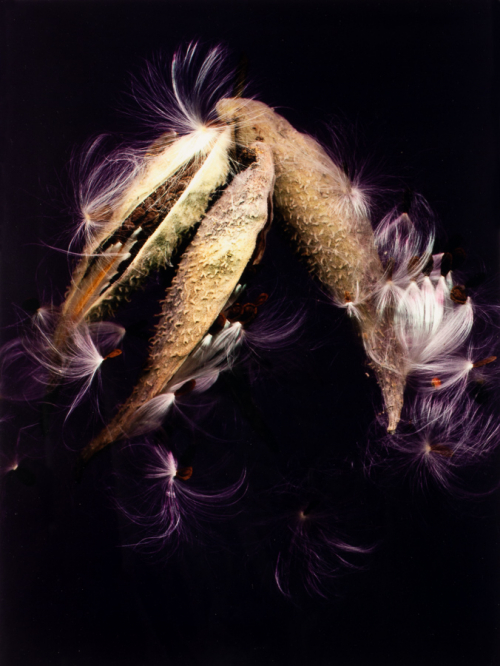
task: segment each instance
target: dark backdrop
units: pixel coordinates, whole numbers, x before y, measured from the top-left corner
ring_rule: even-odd
[[[365,377],[364,357],[342,313],[334,311],[294,257],[280,231],[274,230],[256,287],[290,303],[290,312],[307,306],[306,331],[294,352],[268,359],[268,373],[253,381],[251,410],[234,397],[234,382],[221,380],[212,417],[206,421],[206,450],[217,459],[229,453],[224,474],[232,481],[246,463],[251,487],[244,511],[219,532],[219,549],[195,542],[164,563],[122,548],[127,528],[112,508],[121,461],[118,448],[108,451],[90,467],[80,485],[72,480],[73,450],[86,442],[90,404],[83,405],[69,429],[59,422],[44,439],[40,433],[37,414],[24,407],[8,423],[2,438],[3,451],[11,451],[20,425],[33,424],[20,443],[32,445],[25,465],[29,479],[5,475],[2,490],[1,592],[2,664],[9,666],[156,666],[161,664],[399,666],[483,665],[498,663],[498,496],[452,502],[438,494],[422,498],[405,487],[381,489],[362,479],[363,452],[378,399],[377,386]],[[97,132],[133,130],[133,122],[117,112],[132,72],[138,73],[142,60],[162,50],[169,56],[183,42],[225,43],[237,58],[242,51],[249,59],[250,92],[281,111],[296,127],[327,139],[332,130],[344,134],[345,153],[385,192],[380,211],[395,191],[410,187],[423,194],[435,210],[442,234],[461,234],[472,272],[485,272],[488,300],[496,299],[498,280],[497,164],[498,146],[498,2],[478,0],[283,2],[186,2],[11,2],[2,4],[2,281],[1,322],[6,340],[14,334],[20,307],[32,298],[60,301],[69,279],[67,258],[50,247],[64,247],[69,238],[71,202],[68,166],[73,150]],[[287,495],[277,497],[269,490],[291,476],[303,480],[311,469],[324,471],[356,538],[379,544],[364,569],[338,580],[327,602],[297,593],[292,602],[281,597],[271,577],[283,514],[286,533]],[[120,391],[116,378],[104,399],[110,406]],[[122,358],[119,377],[132,381]]]

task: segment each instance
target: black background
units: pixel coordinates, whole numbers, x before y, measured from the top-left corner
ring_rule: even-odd
[[[71,426],[41,437],[36,413],[21,407],[2,433],[4,458],[12,449],[19,425],[34,424],[22,440],[32,444],[25,464],[37,480],[28,486],[11,474],[2,479],[1,606],[2,634],[1,663],[10,666],[84,666],[193,664],[400,665],[478,665],[499,663],[498,495],[466,502],[432,494],[424,498],[404,487],[382,490],[350,479],[351,461],[357,471],[378,399],[377,386],[366,377],[362,352],[342,314],[334,310],[297,262],[280,232],[274,229],[256,289],[270,291],[291,304],[291,312],[307,305],[307,330],[294,353],[270,359],[271,370],[253,383],[254,399],[267,426],[259,426],[232,397],[232,383],[222,381],[215,394],[218,404],[204,427],[219,439],[205,437],[208,457],[229,457],[223,472],[233,481],[246,462],[251,486],[243,513],[221,530],[219,550],[195,542],[165,563],[121,548],[127,530],[111,506],[121,465],[119,448],[102,454],[78,486],[72,479],[73,449],[87,442],[90,404],[82,405]],[[5,340],[14,335],[20,305],[32,297],[59,302],[69,279],[67,257],[46,246],[65,247],[71,235],[71,199],[67,168],[73,150],[101,131],[129,131],[134,123],[117,112],[132,73],[138,73],[142,61],[161,50],[169,56],[182,42],[225,43],[237,58],[242,51],[249,57],[250,92],[281,111],[297,128],[324,137],[341,129],[349,159],[365,165],[374,183],[387,190],[380,211],[393,191],[409,186],[426,196],[436,213],[443,234],[462,234],[471,270],[487,272],[486,297],[495,301],[498,288],[497,160],[498,156],[498,2],[481,1],[344,1],[323,2],[19,2],[2,4],[3,178],[2,208],[1,319]],[[287,497],[267,492],[285,478],[304,478],[318,469],[328,475],[356,537],[380,544],[365,569],[338,581],[328,602],[297,593],[292,602],[281,597],[271,576],[277,548],[271,537],[283,514],[286,533]],[[120,358],[116,378],[109,377],[108,408],[133,373]]]

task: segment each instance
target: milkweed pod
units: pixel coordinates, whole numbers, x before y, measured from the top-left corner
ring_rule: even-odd
[[[217,187],[226,183],[229,171],[229,153],[232,143],[231,128],[213,126],[176,139],[169,138],[165,145],[156,146],[144,156],[142,167],[122,195],[103,230],[85,249],[63,307],[59,326],[55,336],[56,347],[62,344],[81,319],[98,320],[111,310],[152,271],[168,264],[182,236],[201,220]]]
[[[162,304],[162,313],[151,347],[148,366],[131,396],[107,428],[91,442],[82,455],[84,461],[89,459],[95,452],[116,440],[127,436],[136,419],[137,411],[166,390],[170,382],[197,349],[236,289],[243,272],[253,258],[259,235],[266,227],[270,212],[269,200],[274,186],[274,170],[271,149],[259,141],[250,146],[256,160],[232,180],[219,200],[215,203],[201,223],[196,235],[182,257],[176,274]]]
[[[222,121],[235,124],[237,143],[245,145],[260,139],[272,149],[276,173],[274,201],[286,224],[299,253],[303,255],[310,268],[338,303],[345,304],[345,294],[356,294],[356,304],[350,303],[350,310],[355,309],[364,344],[383,394],[388,418],[388,430],[394,431],[400,418],[406,377],[400,372],[401,348],[392,330],[391,314],[378,315],[373,296],[384,271],[379,258],[368,213],[368,207],[362,192],[330,158],[321,146],[312,138],[295,130],[286,120],[264,104],[253,100],[232,98],[220,100],[216,107]]]

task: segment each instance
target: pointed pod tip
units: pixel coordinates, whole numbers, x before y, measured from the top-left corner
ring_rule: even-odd
[[[395,434],[399,421],[399,417],[397,417],[397,419],[395,415],[389,415],[389,422],[387,428],[387,432],[390,436],[391,435]]]

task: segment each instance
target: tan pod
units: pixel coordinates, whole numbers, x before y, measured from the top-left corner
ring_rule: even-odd
[[[184,234],[202,219],[214,190],[226,182],[229,171],[229,151],[232,141],[232,131],[228,128],[210,132],[210,138],[201,148],[189,137],[183,137],[167,143],[166,147],[146,157],[141,172],[130,184],[112,212],[104,228],[93,241],[87,244],[62,308],[60,321],[54,337],[55,348],[62,348],[67,337],[82,320],[99,321],[139,286],[149,272],[169,264],[173,252]],[[154,233],[147,238],[140,250],[120,276],[116,279],[121,264],[131,259],[131,252],[141,231],[141,217],[155,214],[160,221]],[[105,251],[100,250],[105,242],[115,240]],[[118,230],[128,224],[127,228],[121,236]]]
[[[274,181],[274,171],[271,151],[266,145],[257,142],[249,147],[256,153],[256,161],[236,176],[202,222],[194,239],[183,255],[177,272],[162,304],[162,313],[150,351],[148,366],[131,396],[112,421],[82,452],[82,461],[87,461],[95,453],[109,444],[128,435],[138,410],[150,400],[161,394],[170,380],[199,344],[229,300],[246,267],[253,257],[258,236],[267,224]]]
[[[405,377],[400,368],[402,353],[392,328],[392,317],[390,312],[381,319],[377,314],[372,296],[384,273],[374,242],[372,227],[362,205],[357,205],[356,199],[358,195],[349,179],[314,139],[297,131],[284,119],[263,103],[252,100],[235,98],[219,100],[216,110],[223,121],[236,126],[236,142],[246,146],[257,140],[264,142],[272,148],[276,177],[274,196],[275,203],[287,225],[292,239],[314,273],[340,304],[355,299],[363,342],[383,394],[388,421],[387,430],[392,432],[396,429],[403,403]]]

